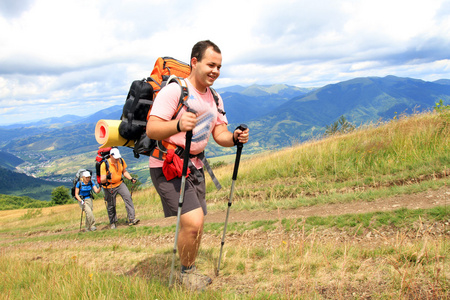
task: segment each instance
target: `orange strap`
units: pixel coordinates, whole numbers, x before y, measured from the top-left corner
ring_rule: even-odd
[[[165,160],[167,150],[171,149],[176,150],[178,146],[174,144],[169,143],[165,141],[157,141],[157,144],[151,155],[151,156],[156,158],[160,160]]]

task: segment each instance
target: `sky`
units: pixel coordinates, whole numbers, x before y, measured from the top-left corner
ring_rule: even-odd
[[[282,0],[192,0],[188,1],[136,0],[0,0],[0,125],[22,123],[69,114],[86,116],[108,107],[124,104],[131,81],[149,76],[157,57],[170,56],[189,63],[192,46],[198,41],[209,39],[218,45],[223,55],[221,74],[213,86],[219,88],[235,85],[248,86],[254,84],[286,84],[301,87],[319,87],[358,77],[392,75],[432,81],[450,77],[450,0],[300,0],[296,1]]]

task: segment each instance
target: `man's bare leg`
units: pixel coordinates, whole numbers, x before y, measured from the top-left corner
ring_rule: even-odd
[[[198,208],[180,216],[180,229],[178,239],[178,249],[180,257],[180,261],[183,266],[188,267],[194,265],[197,255],[198,251],[201,241],[203,231],[204,217],[202,208]]]

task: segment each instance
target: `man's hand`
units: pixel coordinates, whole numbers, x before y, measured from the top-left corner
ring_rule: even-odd
[[[181,131],[185,132],[193,130],[195,128],[197,121],[196,114],[192,112],[184,112],[179,120],[179,127]]]
[[[233,133],[233,141],[234,145],[237,145],[238,142],[242,144],[244,144],[248,142],[249,136],[249,129],[246,124],[241,124],[241,125],[237,127]]]
[[[137,179],[135,178],[131,178],[131,181],[133,184],[136,183]]]

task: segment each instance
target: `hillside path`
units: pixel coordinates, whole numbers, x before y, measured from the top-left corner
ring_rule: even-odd
[[[450,212],[450,187],[447,186],[434,191],[428,191],[415,194],[403,195],[380,199],[369,202],[365,202],[361,201],[357,202],[330,204],[318,205],[293,209],[282,209],[275,211],[233,211],[233,205],[230,209],[229,222],[248,222],[262,220],[292,219],[313,216],[325,216],[376,212],[397,210],[401,208],[414,209],[426,209],[438,206],[448,206]],[[209,212],[205,219],[205,223],[224,223],[226,215],[227,203],[224,203],[224,211]],[[176,217],[169,218],[161,218],[150,220],[144,220],[141,224],[148,226],[168,226],[174,224]]]

